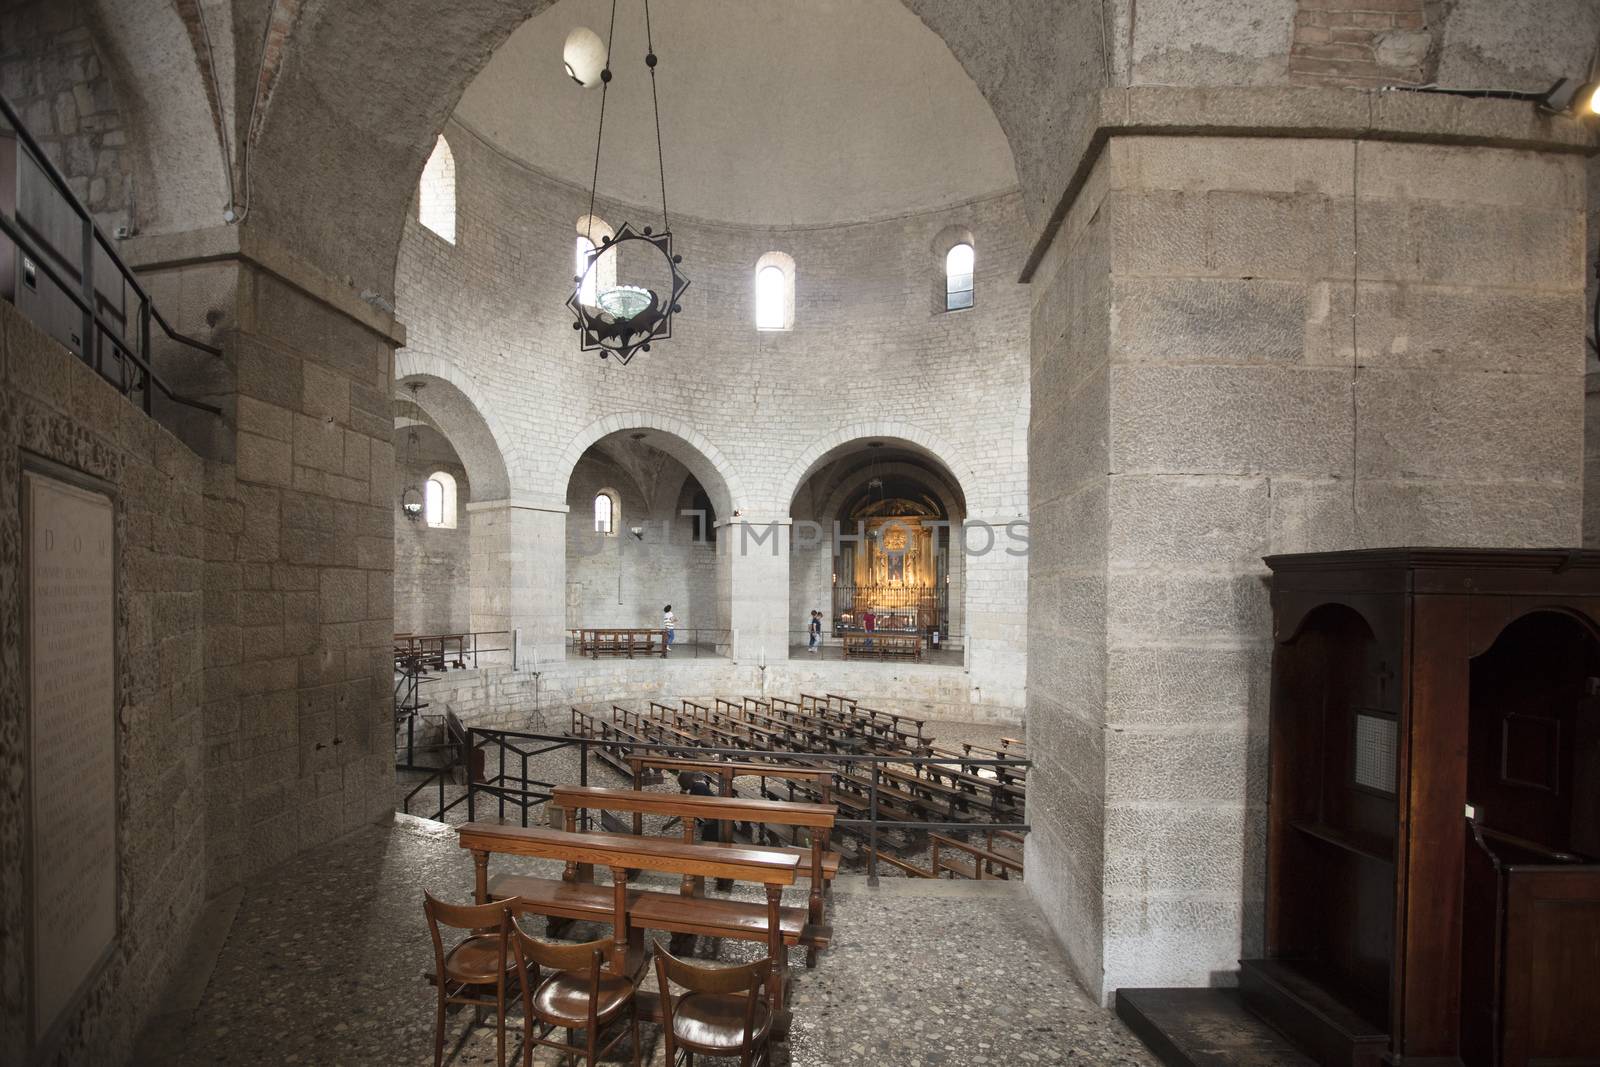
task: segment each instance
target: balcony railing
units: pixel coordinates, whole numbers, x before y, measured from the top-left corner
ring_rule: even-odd
[[[20,248],[27,268],[38,272],[70,300],[81,316],[80,358],[131,401],[138,392],[140,405],[150,415],[156,390],[175,403],[220,415],[219,408],[175,393],[153,370],[151,345],[153,330],[157,326],[169,340],[215,357],[223,355],[218,348],[177,332],[164,318],[109,239],[25,126],[10,101],[0,94],[0,113],[15,135],[19,146],[77,218],[79,234],[77,266],[75,272],[61,250],[49,247],[23,217],[0,211],[0,231]],[[103,315],[94,266],[101,250],[138,303],[132,337],[126,337],[127,327]],[[27,284],[20,275],[16,284]]]

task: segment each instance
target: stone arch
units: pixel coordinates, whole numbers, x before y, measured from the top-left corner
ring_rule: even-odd
[[[249,218],[261,222],[279,242],[335,278],[349,278],[355,288],[391,292],[404,225],[422,167],[466,87],[518,26],[549,8],[554,0],[467,0],[447,5],[425,0],[395,0],[381,5],[279,0],[268,14],[277,30],[263,56],[242,48],[235,62],[256,69],[251,85],[238,89],[232,113],[247,116]],[[1024,183],[1056,157],[1038,147],[1024,154],[1017,146],[1038,139],[1041,117],[1063,114],[1071,100],[1060,75],[1064,55],[1094,47],[1096,63],[1082,66],[1099,80],[1097,4],[1073,0],[1069,17],[1063,17],[1055,0],[1020,0],[999,19],[974,19],[961,7],[930,0],[899,0],[948,47],[988,100],[1009,140]],[[201,80],[185,71],[194,101],[179,112],[165,97],[175,79],[171,63],[149,64],[148,57],[174,54],[139,43],[133,33],[125,51],[143,84],[139,93],[164,113],[162,127],[193,138],[195,115],[217,149]],[[128,23],[143,20],[151,5],[92,0],[100,7],[129,9]],[[227,166],[218,161],[211,198],[225,195]],[[1032,195],[1027,207],[1043,221],[1054,201]],[[178,41],[189,47],[181,25],[174,17]],[[329,227],[328,218],[347,220],[347,225]]]
[[[959,454],[954,446],[934,433],[913,425],[895,420],[868,420],[845,425],[813,441],[795,461],[778,484],[777,501],[786,512],[804,482],[830,461],[856,449],[869,441],[881,441],[919,453],[939,464],[953,480],[967,509],[973,508],[973,490],[977,475],[969,468],[959,467],[951,458]]]
[[[965,515],[966,506],[958,486],[953,484],[942,469],[932,469],[905,462],[894,462],[883,465],[859,470],[840,480],[825,499],[817,514],[825,517],[835,516],[849,496],[872,478],[888,475],[900,475],[918,479],[930,484],[938,496],[948,515]]]
[[[415,403],[447,438],[460,456],[477,502],[508,499],[512,491],[503,443],[508,437],[498,418],[475,381],[455,366],[439,358],[397,352],[395,398],[408,402],[414,399],[407,383],[420,382],[426,386],[415,395]]]
[[[666,436],[651,443],[683,464],[707,492],[719,519],[725,521],[747,507],[747,497],[732,466],[718,448],[689,422],[674,416],[644,412],[627,412],[609,415],[595,421],[580,431],[566,448],[557,466],[555,481],[563,493],[580,458],[596,442],[614,433],[632,430],[653,430]]]

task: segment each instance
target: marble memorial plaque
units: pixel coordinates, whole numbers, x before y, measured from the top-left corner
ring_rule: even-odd
[[[29,662],[29,793],[32,909],[31,980],[35,1040],[43,1039],[106,959],[115,940],[118,877],[114,547],[113,509],[110,498],[31,471],[25,473],[27,541],[27,642]]]

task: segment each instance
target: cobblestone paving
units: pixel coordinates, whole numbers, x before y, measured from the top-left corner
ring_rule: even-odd
[[[471,863],[448,828],[401,819],[307,854],[248,888],[198,1007],[161,1049],[147,1050],[141,1061],[191,1067],[218,1064],[428,1064],[432,1059],[433,989],[421,977],[433,964],[421,903],[423,888],[455,901],[471,897]],[[1156,1062],[1113,1016],[1084,995],[1020,884],[888,882],[873,890],[859,877],[840,878],[831,906],[836,941],[814,970],[793,966],[793,1029],[776,1062],[791,1067],[835,1065],[1038,1064],[1150,1065]],[[469,1028],[465,1013],[450,1017],[446,1063],[462,1065],[496,1062],[493,1025]],[[734,962],[762,952],[754,943],[699,939],[695,955]],[[554,874],[554,864],[496,856],[494,870],[520,868]],[[658,1033],[644,1027],[647,1063],[664,1062]],[[521,1060],[520,1018],[512,1018],[507,1061]],[[535,1064],[555,1063],[554,1054],[539,1049]],[[574,936],[597,936],[604,931],[579,928]]]

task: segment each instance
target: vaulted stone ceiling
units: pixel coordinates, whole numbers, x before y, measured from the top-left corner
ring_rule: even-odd
[[[655,0],[652,9],[670,207],[703,218],[762,224],[825,224],[904,214],[1016,188],[1017,178],[1004,133],[980,91],[942,40],[898,0]],[[612,6],[610,0],[562,0],[515,31],[466,89],[455,116],[513,156],[555,177],[586,188],[591,182],[601,92],[576,86],[563,72],[562,46],[570,31],[583,25],[606,37]],[[601,194],[652,207],[660,198],[642,2],[619,0],[600,171]]]

